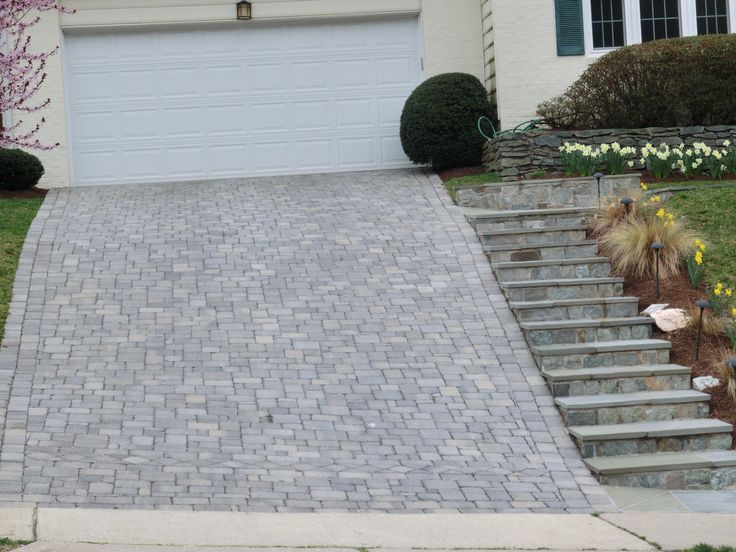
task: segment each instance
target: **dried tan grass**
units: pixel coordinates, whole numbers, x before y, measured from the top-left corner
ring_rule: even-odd
[[[606,206],[598,210],[590,222],[589,227],[592,236],[597,237],[605,235],[628,218],[642,218],[647,211],[647,207],[641,203],[641,198],[637,197],[634,202],[629,208],[628,213],[625,206],[621,204],[619,198],[609,198],[606,202]]]
[[[711,311],[706,309],[703,313],[703,323],[702,334],[706,336],[716,336],[725,334],[726,328],[726,321],[723,319],[714,315]],[[689,321],[689,327],[697,332],[700,316],[700,308],[693,306],[691,306],[688,313]]]
[[[601,250],[610,257],[616,270],[636,278],[654,277],[656,270],[656,254],[650,247],[655,241],[665,245],[660,254],[660,277],[665,279],[681,271],[684,261],[691,253],[694,247],[695,235],[678,222],[663,219],[648,213],[640,217],[628,217],[600,239]]]
[[[727,364],[728,361],[736,357],[736,353],[732,350],[723,348],[718,356],[718,365],[713,367],[722,383],[726,386],[727,391],[732,400],[736,401],[736,378],[732,369]]]

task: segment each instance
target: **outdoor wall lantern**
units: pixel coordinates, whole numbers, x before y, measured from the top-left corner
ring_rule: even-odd
[[[237,3],[237,20],[252,20],[252,3],[244,0]]]

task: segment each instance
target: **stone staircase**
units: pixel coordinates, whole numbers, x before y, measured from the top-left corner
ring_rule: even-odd
[[[589,469],[603,484],[674,489],[718,489],[736,486],[736,451],[729,450],[732,444],[732,425],[708,418],[710,396],[691,389],[691,369],[670,363],[670,342],[652,338],[652,320],[638,315],[638,298],[623,297],[623,278],[612,277],[609,259],[599,256],[597,242],[586,238],[586,222],[594,212],[589,200],[586,207],[566,205],[514,210],[465,209],[489,257],[498,280],[524,332],[540,370],[547,381],[564,420]],[[494,190],[494,202],[503,195]]]

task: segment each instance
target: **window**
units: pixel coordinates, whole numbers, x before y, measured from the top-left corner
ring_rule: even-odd
[[[698,35],[715,34],[726,34],[729,32],[728,25],[728,19],[727,0],[696,0],[697,18],[697,29]]]
[[[593,44],[595,49],[620,47],[625,45],[624,30],[624,17],[623,0],[590,0],[591,4],[591,11],[593,38]]]
[[[680,37],[680,31],[679,0],[640,0],[640,6],[642,42],[662,39]]]

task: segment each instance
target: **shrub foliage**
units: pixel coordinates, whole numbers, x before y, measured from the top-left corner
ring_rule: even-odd
[[[552,127],[563,129],[590,128],[631,128],[736,124],[736,46],[736,35],[716,35],[660,40],[622,48],[603,56],[590,66],[564,94],[541,104],[537,111]]]
[[[481,162],[484,140],[478,131],[476,125],[480,116],[490,116],[490,107],[485,88],[477,78],[471,75],[462,73],[449,73],[432,77],[417,87],[406,102],[401,118],[401,128],[400,132],[403,150],[414,163],[431,165],[437,171],[456,167],[477,165]]]
[[[44,168],[38,157],[18,149],[6,149],[0,148],[0,189],[13,191],[29,189],[37,185],[44,173]]]

